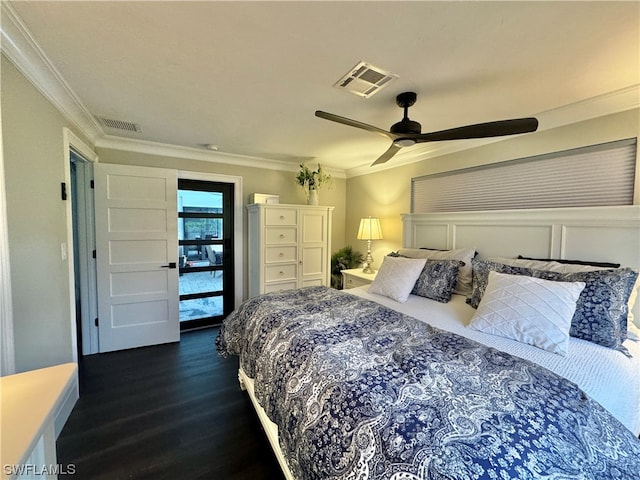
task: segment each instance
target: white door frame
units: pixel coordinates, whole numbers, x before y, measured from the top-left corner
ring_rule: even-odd
[[[83,337],[83,354],[97,353],[97,328],[91,326],[91,319],[97,317],[97,291],[95,281],[96,263],[92,256],[92,252],[95,245],[95,232],[85,223],[88,238],[81,254],[82,268],[86,270],[86,275],[81,275],[82,286],[81,290],[86,296],[81,301],[88,307],[88,311],[83,315],[81,328]],[[73,361],[78,363],[75,286],[72,201],[69,195],[65,206],[66,222],[66,251],[69,276],[69,313]],[[96,163],[99,159],[94,151],[68,128],[63,128],[64,168],[64,180],[70,192],[71,179],[70,170],[70,157],[72,149],[89,162]],[[91,197],[91,191],[86,189],[79,195],[84,195],[85,200]],[[87,213],[93,218],[93,211]],[[93,283],[89,280],[93,278]]]
[[[15,373],[15,357],[13,327],[13,316],[12,301],[11,278],[7,221],[5,179],[2,136],[2,116],[0,110],[0,286],[0,348],[1,352],[0,361],[0,376],[9,375]]]
[[[234,184],[234,246],[234,308],[236,308],[242,303],[244,290],[243,285],[243,228],[244,222],[243,193],[243,180],[241,176],[205,173],[192,171],[178,171],[177,175],[179,179],[198,180]]]

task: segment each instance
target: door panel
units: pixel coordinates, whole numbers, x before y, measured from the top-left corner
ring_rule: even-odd
[[[124,327],[128,328],[153,324],[155,325],[169,321],[166,315],[168,307],[166,298],[155,301],[135,302],[112,305],[112,328],[120,328]]]
[[[178,248],[179,252],[180,328],[185,330],[219,324],[232,311],[234,304],[234,209],[234,191],[231,184],[213,181],[189,179],[178,179]]]
[[[302,252],[302,268],[304,277],[312,276],[316,275],[321,277],[324,273],[324,269],[326,254],[324,246],[304,246]]]
[[[117,296],[164,292],[168,290],[167,277],[166,272],[154,270],[145,272],[132,272],[112,273],[111,277],[112,291],[112,295]]]
[[[178,300],[178,269],[174,268],[177,262],[176,246],[177,242],[177,176],[174,170],[118,165],[96,164],[95,173],[96,231],[98,282],[99,346],[101,352],[179,341]]]
[[[166,222],[166,213],[164,209],[159,209],[155,210],[151,209],[125,208],[117,209],[115,208],[110,210],[110,215],[109,224],[112,232],[161,232],[166,231],[167,227]]]
[[[301,217],[300,245],[301,265],[301,286],[323,285],[325,283],[327,263],[326,241],[327,235],[326,225],[327,225],[326,217],[327,213],[324,211],[303,211],[300,213]]]
[[[165,240],[146,240],[142,239],[130,240],[124,240],[112,239],[109,246],[109,258],[111,266],[122,264],[129,265],[149,263],[160,263],[165,262],[168,258],[168,252],[174,250],[168,248]]]
[[[317,213],[304,212],[302,216],[302,243],[311,243],[315,242],[320,243],[324,243],[326,236],[325,226],[326,222],[325,218],[326,216],[323,212]]]

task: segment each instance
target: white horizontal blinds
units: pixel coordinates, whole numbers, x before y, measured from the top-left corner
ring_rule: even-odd
[[[561,152],[421,177],[412,179],[412,213],[510,209],[632,205],[635,174],[637,139],[630,139]]]

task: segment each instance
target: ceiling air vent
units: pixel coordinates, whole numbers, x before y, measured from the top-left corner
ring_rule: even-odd
[[[96,118],[102,126],[108,128],[112,129],[129,131],[130,132],[141,133],[142,131],[141,127],[137,124],[131,122],[125,121],[106,118],[104,117],[96,116]]]
[[[390,83],[394,79],[398,78],[398,75],[381,69],[365,62],[360,62],[354,67],[333,86],[340,88],[360,96],[367,98],[373,95]]]

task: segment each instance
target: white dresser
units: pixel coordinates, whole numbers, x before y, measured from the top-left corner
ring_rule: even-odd
[[[251,204],[247,206],[248,214],[248,278],[249,298],[264,293],[307,286],[330,285],[330,265],[332,212],[335,207],[279,204]]]

